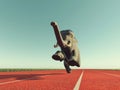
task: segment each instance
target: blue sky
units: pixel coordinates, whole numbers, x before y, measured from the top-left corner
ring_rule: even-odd
[[[120,40],[119,42],[120,36],[120,1],[118,0],[62,0],[0,0],[0,68],[64,68],[63,63],[58,62],[54,61],[51,57],[59,48],[54,48],[53,46],[56,42],[55,35],[54,37],[53,29],[50,25],[51,20],[52,21],[56,21],[58,23],[61,30],[65,29],[69,29],[73,30],[75,34],[78,41],[81,57],[81,68],[120,68],[120,64],[119,66],[120,60]]]

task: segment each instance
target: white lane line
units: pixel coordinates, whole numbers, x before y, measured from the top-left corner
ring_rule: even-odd
[[[34,76],[30,78],[20,79],[22,80],[16,80],[4,82],[1,82],[0,85],[2,85],[12,83],[18,82],[26,80],[34,79],[36,77]],[[47,75],[45,76],[40,76],[43,77],[50,76],[52,75]],[[39,77],[38,75],[37,77]]]
[[[0,83],[0,85],[8,84],[11,83],[20,82],[21,81],[33,79],[34,77],[30,78],[29,78],[18,80],[16,80],[5,82]]]
[[[120,77],[120,75],[108,73],[104,73],[104,74],[116,77]]]
[[[75,86],[73,90],[79,90],[82,79],[84,71],[83,70]]]
[[[4,82],[0,83],[0,85],[2,85],[12,83],[18,82],[23,80],[15,80],[13,81]]]

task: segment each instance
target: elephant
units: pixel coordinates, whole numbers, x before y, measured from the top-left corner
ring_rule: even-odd
[[[70,66],[75,66],[80,67],[80,54],[78,46],[78,42],[77,39],[76,39],[74,34],[72,30],[65,30],[59,31],[59,29],[57,23],[53,22],[51,22],[51,24],[53,27],[57,42],[56,46],[55,44],[54,47],[55,48],[59,46],[61,50],[62,51],[57,51],[56,53],[52,55],[52,58],[57,61],[64,61],[64,66],[68,74],[69,73],[71,72],[71,70]]]

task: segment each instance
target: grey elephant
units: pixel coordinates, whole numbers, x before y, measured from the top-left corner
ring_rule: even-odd
[[[78,43],[72,30],[65,30],[59,31],[59,29],[57,23],[53,22],[51,22],[51,24],[53,27],[57,42],[57,44],[53,46],[55,47],[55,48],[59,46],[61,49],[61,51],[58,51],[54,54],[53,54],[52,58],[55,60],[60,61],[64,61],[64,65],[67,72],[68,73],[72,72],[71,71],[70,66],[75,66],[80,67],[80,55],[78,47]]]

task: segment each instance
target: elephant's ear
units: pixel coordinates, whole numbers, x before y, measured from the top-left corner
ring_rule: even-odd
[[[74,42],[78,43],[78,42],[73,32],[71,30],[70,34],[73,39]]]
[[[72,38],[74,38],[74,33],[70,31],[69,33]]]

